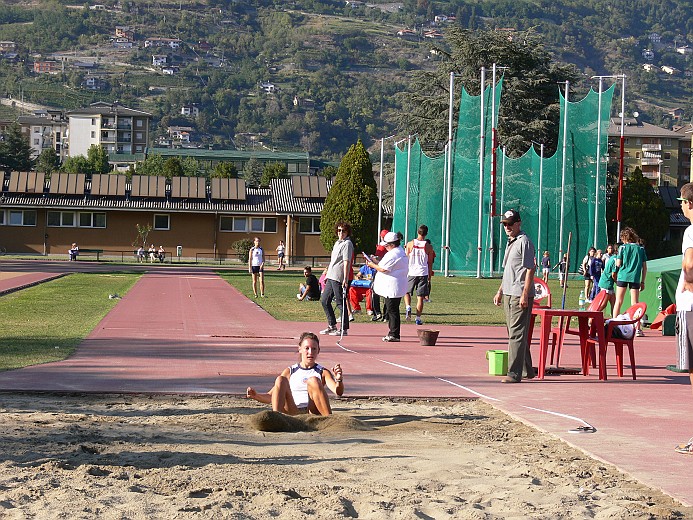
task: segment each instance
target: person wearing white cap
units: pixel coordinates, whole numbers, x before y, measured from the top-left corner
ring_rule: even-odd
[[[535,255],[535,247],[529,238],[521,229],[521,216],[516,210],[510,209],[504,213],[501,221],[508,239],[503,262],[503,276],[501,285],[493,300],[495,305],[504,307],[508,332],[508,373],[501,383],[520,383],[523,377],[531,380],[535,375],[532,363],[528,340],[529,327],[534,298],[534,276],[536,268]]]
[[[406,254],[400,244],[402,239],[396,232],[387,232],[380,243],[387,251],[381,260],[377,263],[370,260],[366,262],[367,266],[378,270],[373,282],[373,291],[385,298],[383,313],[384,317],[388,320],[389,330],[388,334],[381,339],[386,342],[399,342],[401,321],[399,308],[401,301],[407,290],[407,283],[408,263]]]

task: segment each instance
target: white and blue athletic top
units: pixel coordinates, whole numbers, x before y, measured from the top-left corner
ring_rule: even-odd
[[[303,368],[298,363],[291,366],[289,379],[290,387],[295,404],[299,408],[306,408],[309,404],[309,398],[307,388],[307,380],[311,377],[317,377],[322,383],[322,374],[324,367],[318,364],[317,364],[310,368]]]

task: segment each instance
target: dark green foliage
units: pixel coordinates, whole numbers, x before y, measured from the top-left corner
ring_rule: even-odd
[[[144,161],[137,163],[136,170],[136,175],[163,175],[165,162],[163,158],[160,154],[149,154]]]
[[[61,171],[68,173],[89,173],[91,170],[91,166],[87,158],[81,155],[66,158],[61,167]]]
[[[376,184],[373,174],[370,157],[362,142],[358,140],[356,144],[351,146],[341,162],[335,179],[326,199],[321,216],[321,242],[327,251],[331,250],[335,241],[335,226],[337,222],[343,220],[351,224],[352,228],[352,240],[355,246],[355,251],[374,251],[376,243],[378,207]]]
[[[233,163],[222,162],[215,165],[214,169],[210,175],[211,178],[238,178],[238,171]]]
[[[253,245],[253,241],[248,238],[244,238],[236,241],[232,243],[231,247],[235,254],[237,255],[238,259],[245,263],[247,263],[249,259],[249,252]]]
[[[108,159],[108,154],[102,146],[96,145],[91,145],[87,152],[87,159],[91,169],[90,173],[100,174],[109,172],[111,168]]]
[[[254,157],[251,157],[245,165],[242,173],[242,177],[246,182],[250,186],[259,186],[260,184],[262,173],[262,166],[258,160]]]
[[[502,145],[506,147],[511,156],[523,155],[533,141],[546,144],[546,154],[551,155],[556,148],[560,115],[559,90],[558,82],[568,80],[574,83],[578,77],[575,68],[556,64],[542,45],[539,36],[532,32],[517,34],[511,39],[504,33],[492,31],[472,31],[452,28],[447,32],[446,40],[451,49],[447,60],[441,62],[435,72],[422,72],[416,75],[407,92],[401,96],[404,109],[399,115],[398,120],[401,128],[411,134],[418,133],[421,140],[428,146],[438,142],[438,149],[448,140],[449,74],[455,71],[455,112],[459,106],[459,94],[463,86],[472,95],[480,95],[480,70],[482,66],[487,68],[487,80],[491,80],[491,68],[494,62],[500,67],[506,67],[498,119],[498,128]],[[497,78],[503,73],[499,71]]]
[[[270,183],[272,179],[287,178],[289,177],[287,168],[286,164],[280,163],[270,163],[264,166],[260,183],[261,187],[269,187]]]
[[[632,174],[624,182],[622,204],[622,218],[621,229],[627,226],[633,228],[644,241],[646,250],[649,258],[657,258],[668,252],[662,249],[666,244],[663,240],[669,227],[669,215],[660,196],[656,193],[650,181],[642,175],[640,168],[636,168]],[[609,236],[621,240],[615,234],[616,225],[615,221],[617,202],[617,189],[610,194],[610,201],[607,205],[608,217],[610,228]]]
[[[28,138],[22,134],[20,126],[14,122],[2,136],[2,141],[0,141],[0,167],[7,172],[16,171],[27,171],[31,170],[34,164],[31,147]]]
[[[173,177],[180,177],[184,174],[180,159],[176,157],[171,157],[165,161],[163,171],[163,175],[170,179]]]
[[[60,161],[56,151],[52,148],[45,148],[39,155],[37,159],[36,166],[36,170],[41,173],[45,173],[49,174],[57,170],[60,165]]]

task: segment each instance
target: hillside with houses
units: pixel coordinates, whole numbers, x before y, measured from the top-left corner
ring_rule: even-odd
[[[203,0],[190,2],[111,1],[79,5],[55,2],[6,2],[0,9],[0,92],[4,98],[0,118],[6,123],[20,116],[36,116],[26,103],[38,104],[45,110],[82,110],[96,102],[115,104],[151,114],[148,147],[300,151],[326,159],[337,159],[358,137],[369,145],[397,131],[394,116],[400,108],[398,96],[407,91],[412,73],[437,67],[446,50],[445,33],[451,27],[480,28],[514,34],[531,26],[542,36],[556,59],[574,64],[584,73],[585,82],[575,88],[587,90],[592,75],[624,73],[628,76],[627,112],[638,112],[642,120],[668,128],[690,120],[693,111],[690,16],[681,16],[681,5],[638,1],[640,15],[637,21],[623,21],[635,7],[623,1],[604,6],[595,1],[553,3],[540,12],[534,4],[507,5],[502,2],[370,2],[342,1],[246,2]],[[616,15],[612,10],[618,6],[624,9]]]

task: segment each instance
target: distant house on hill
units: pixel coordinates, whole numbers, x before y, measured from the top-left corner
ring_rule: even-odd
[[[198,117],[199,115],[199,109],[196,105],[192,104],[186,104],[188,105],[183,105],[181,108],[181,115],[194,117]]]
[[[168,60],[168,56],[166,55],[152,55],[152,65],[154,66],[163,67],[163,66],[167,65]]]
[[[144,43],[144,47],[169,47],[173,49],[179,48],[182,43],[180,39],[176,38],[147,38]]]
[[[268,93],[273,93],[277,91],[276,85],[270,82],[262,82],[260,86],[260,88],[264,91]]]
[[[676,48],[676,52],[685,56],[687,56],[693,53],[693,48],[687,45],[683,45],[685,46],[680,46]]]
[[[60,64],[56,61],[50,60],[46,60],[44,61],[35,61],[33,65],[33,71],[38,74],[46,73],[51,74],[56,74],[60,72],[61,68]]]
[[[114,33],[117,38],[125,38],[130,40],[134,40],[135,34],[133,30],[128,26],[116,26]]]
[[[654,59],[655,57],[655,53],[650,49],[646,49],[642,51],[642,54],[643,58],[649,61],[655,60]]]
[[[648,64],[643,64],[643,69],[648,72],[653,72],[658,70],[658,69],[655,65],[647,63]]]
[[[680,72],[677,68],[670,66],[666,65],[662,65],[664,66],[661,66],[661,70],[667,74],[671,75],[675,75],[679,73]]]

